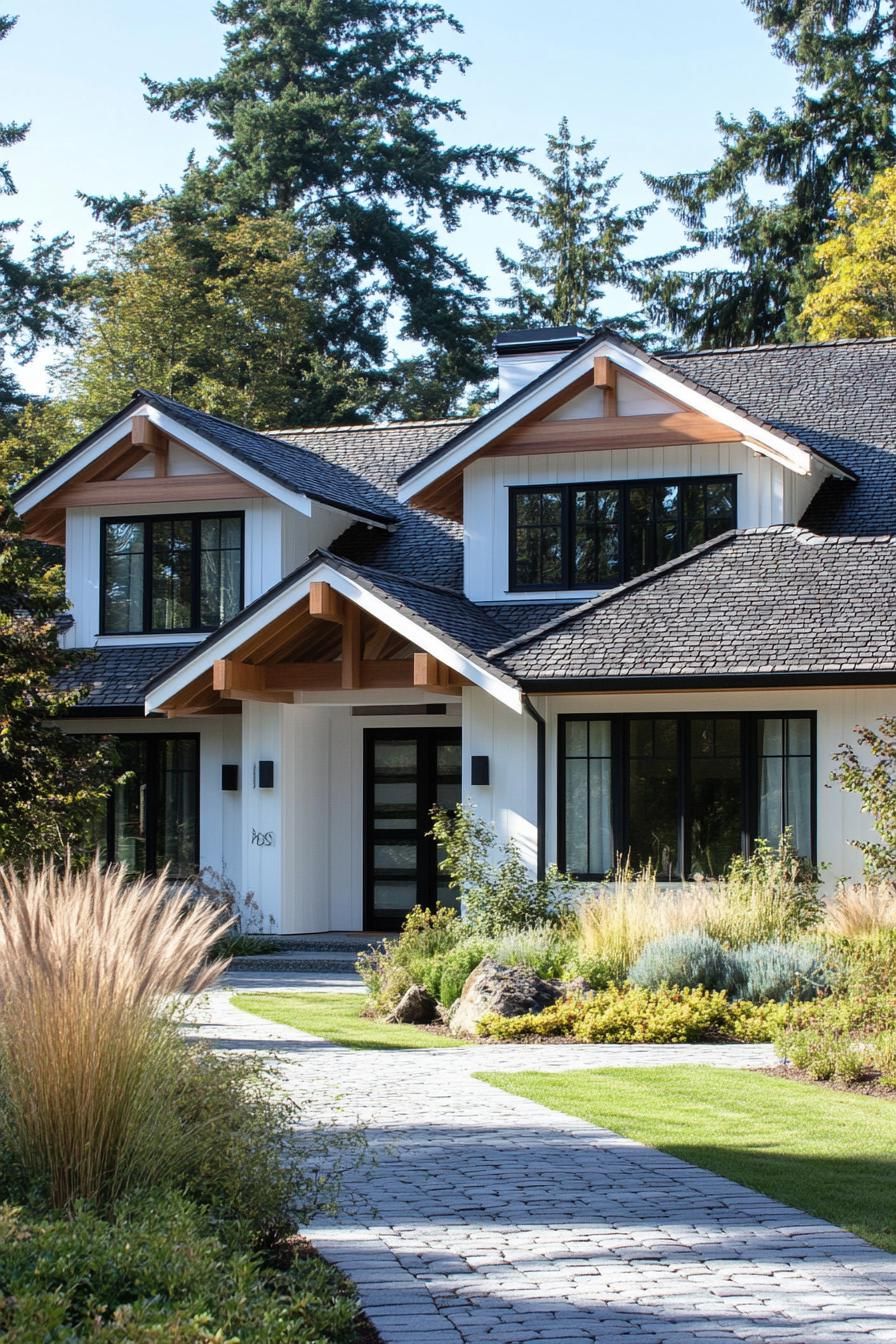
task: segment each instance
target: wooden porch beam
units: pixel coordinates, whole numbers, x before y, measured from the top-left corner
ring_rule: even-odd
[[[455,673],[433,655],[419,651],[414,653],[413,663],[414,669],[414,687],[440,694],[459,695],[462,684],[468,684],[466,680]]]
[[[309,585],[309,614],[319,619],[341,624],[343,620],[346,604],[342,595],[332,588],[328,582],[316,581]]]
[[[594,387],[602,389],[604,402],[604,417],[610,417],[615,416],[617,412],[617,366],[606,356],[594,356]]]
[[[545,421],[520,426],[508,431],[485,450],[481,456],[515,455],[537,452],[571,452],[703,443],[741,442],[742,434],[698,412],[678,411],[655,414],[618,416],[560,421]]]
[[[359,662],[356,686],[344,687],[343,668],[341,662],[290,662],[259,665],[243,663],[237,660],[216,660],[213,667],[213,688],[218,694],[229,697],[252,698],[276,697],[297,691],[321,691],[343,689],[411,689],[414,685],[413,663],[411,659],[363,660]]]
[[[53,506],[59,508],[111,504],[138,504],[180,502],[194,502],[198,500],[237,499],[262,495],[260,490],[225,473],[215,473],[121,479],[75,483],[63,488],[52,497]]]

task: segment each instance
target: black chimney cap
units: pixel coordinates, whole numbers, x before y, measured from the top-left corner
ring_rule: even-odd
[[[573,325],[567,326],[513,329],[498,334],[493,344],[498,357],[519,354],[532,354],[568,351],[573,350],[589,338],[591,334]]]

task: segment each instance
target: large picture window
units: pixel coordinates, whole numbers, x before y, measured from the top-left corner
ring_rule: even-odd
[[[199,856],[199,737],[190,734],[117,736],[119,780],[114,786],[99,828],[98,843],[102,861],[110,863],[123,863],[131,873],[156,873],[169,864],[172,878],[186,879],[197,871]]]
[[[815,853],[815,715],[771,715],[753,713],[712,715],[564,716],[559,721],[559,854],[561,866],[578,877],[599,878],[613,870],[618,856],[637,870],[650,863],[661,879],[720,876],[734,855],[748,853],[758,837],[775,843],[788,827],[798,854],[813,860]]]
[[[213,630],[237,614],[242,605],[243,545],[243,514],[201,514],[188,516],[133,519],[106,519],[102,521],[102,634],[163,633]]]
[[[513,488],[510,492],[510,588],[516,590],[596,588],[621,582],[649,570],[736,526],[736,477],[730,477]]]

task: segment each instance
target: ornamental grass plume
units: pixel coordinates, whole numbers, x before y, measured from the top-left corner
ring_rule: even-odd
[[[886,879],[870,879],[863,882],[841,884],[826,910],[826,927],[833,933],[842,937],[852,938],[875,934],[881,931],[896,928],[896,883]]]
[[[44,1194],[55,1207],[66,1208],[81,1198],[108,1205],[126,1190],[164,1177],[177,1163],[182,1136],[172,1096],[182,1072],[180,1053],[183,1049],[171,997],[184,990],[196,994],[214,983],[224,963],[208,964],[209,952],[228,922],[209,902],[191,900],[186,888],[171,889],[165,875],[131,881],[122,866],[104,870],[96,860],[88,869],[44,867],[22,874],[0,867],[0,1124],[6,1161],[18,1169],[20,1179]]]

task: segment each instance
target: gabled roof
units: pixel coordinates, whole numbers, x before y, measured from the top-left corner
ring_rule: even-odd
[[[138,408],[148,406],[201,440],[227,453],[236,475],[242,463],[293,494],[315,500],[340,511],[385,526],[395,522],[394,503],[368,479],[309,450],[188,407],[172,399],[144,389],[137,389],[130,403],[81,442],[25,484],[14,496],[19,512],[28,512],[32,500],[46,494],[45,485],[60,486],[90,462],[90,448],[101,449],[110,432],[120,423],[122,428]]]
[[[155,709],[180,687],[204,673],[214,661],[239,647],[248,637],[304,598],[312,581],[324,580],[355,602],[363,592],[375,599],[370,609],[384,621],[405,632],[409,640],[447,662],[515,708],[519,708],[519,697],[514,677],[484,656],[485,650],[506,638],[507,630],[474,603],[455,590],[355,565],[321,548],[304,563],[147,685],[147,709]]]
[[[624,371],[631,372],[694,408],[742,430],[761,450],[778,451],[796,468],[800,459],[814,456],[843,478],[854,479],[851,471],[786,428],[780,427],[697,378],[682,360],[651,355],[609,328],[603,328],[473,422],[399,476],[400,498],[408,499],[440,475],[439,466],[451,470],[509,428],[576,379],[600,350],[608,350]]]
[[[896,538],[822,537],[800,528],[784,526],[728,533],[649,573],[579,607],[537,631],[492,649],[489,655],[529,689],[574,684],[602,689],[710,682],[747,685],[791,681],[896,681]]]

